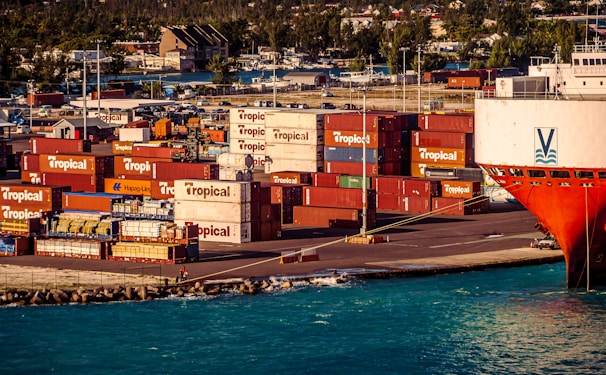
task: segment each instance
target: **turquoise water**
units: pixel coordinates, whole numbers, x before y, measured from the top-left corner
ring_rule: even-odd
[[[107,304],[31,307],[9,307],[0,309],[0,353],[3,374],[171,374],[182,373],[201,374],[456,374],[603,373],[606,369],[606,292],[572,293],[565,289],[564,263],[418,278],[359,281],[324,287],[303,287],[252,296],[235,294],[207,297]]]

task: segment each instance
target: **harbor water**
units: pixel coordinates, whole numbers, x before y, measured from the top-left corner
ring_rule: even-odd
[[[543,265],[417,278],[399,278],[379,280],[353,280],[347,283],[315,287],[302,286],[250,296],[236,293],[211,297],[205,296],[138,302],[82,305],[11,307],[0,308],[0,355],[4,374],[173,374],[177,373],[232,374],[522,374],[535,373],[573,374],[606,372],[606,347],[603,342],[606,329],[606,291],[574,292],[565,289],[565,263]]]

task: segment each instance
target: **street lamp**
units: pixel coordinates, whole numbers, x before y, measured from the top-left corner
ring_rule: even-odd
[[[406,51],[410,49],[411,48],[405,47],[401,47],[400,49],[403,53],[403,112],[406,112]]]
[[[418,112],[421,113],[421,46],[419,45],[417,46],[418,60]]]
[[[86,99],[87,95],[86,88],[86,58],[87,52],[83,50],[83,81],[82,85],[83,99],[83,139],[86,140],[87,138],[87,103]]]
[[[164,75],[159,75],[159,80],[160,90],[159,99],[161,99],[163,91],[162,88],[162,78],[166,78],[168,76]]]
[[[99,43],[104,42],[101,40],[96,39],[98,40],[95,40],[97,47],[97,51],[96,49],[97,57],[96,55],[97,61],[97,103],[98,107],[97,110],[99,119],[101,115],[101,95],[100,74],[100,54]]]
[[[396,92],[397,84],[394,84],[393,99],[394,100],[393,103],[393,109],[395,113],[396,110]]]
[[[432,83],[430,81],[428,84],[428,100],[431,101],[431,87]]]
[[[362,226],[360,230],[360,234],[363,238],[366,236],[367,222],[367,197],[366,174],[366,124],[367,120],[366,107],[366,93],[367,89],[366,85],[363,89],[363,127],[362,150],[363,153],[362,158],[362,203],[363,207],[362,216]]]
[[[464,88],[465,80],[462,80],[461,93],[461,104],[463,108],[464,105]]]
[[[33,117],[32,119],[33,114],[33,110],[34,92],[34,80],[29,79],[31,80],[28,80],[29,97],[30,111],[30,122],[29,120],[30,125],[30,129],[32,128],[33,124]]]

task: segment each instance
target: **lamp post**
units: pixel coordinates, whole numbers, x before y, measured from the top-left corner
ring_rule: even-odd
[[[432,83],[430,81],[428,84],[428,100],[431,101],[431,87]]]
[[[86,58],[87,52],[83,50],[83,81],[82,85],[83,85],[82,89],[83,95],[83,139],[86,140],[87,138],[87,105],[86,78]]]
[[[163,92],[162,87],[162,78],[166,78],[168,76],[164,75],[159,75],[159,81],[160,91],[159,98],[160,100]]]
[[[97,47],[96,53],[97,65],[97,103],[98,109],[97,107],[98,116],[100,119],[101,113],[101,96],[100,75],[100,52],[99,45],[102,41],[97,39],[95,42]]]
[[[418,112],[421,113],[421,46],[419,45],[417,46],[418,62],[418,108]]]
[[[393,109],[395,113],[396,110],[396,94],[397,84],[394,84],[393,99]]]
[[[366,237],[367,221],[367,198],[366,175],[366,124],[367,120],[366,109],[366,93],[367,89],[366,85],[363,89],[363,128],[362,149],[363,153],[362,158],[362,204],[363,208],[362,215],[362,226],[360,230],[360,234],[362,237]]]
[[[464,88],[465,80],[462,80],[461,95],[461,104],[463,108],[464,105]]]
[[[410,49],[411,48],[405,47],[401,47],[400,49],[403,53],[403,83],[402,81],[403,89],[403,112],[406,112],[406,51]]]
[[[33,124],[33,112],[34,92],[34,80],[29,79],[31,80],[28,80],[29,100],[30,108],[30,120],[29,118],[30,129],[32,128]]]

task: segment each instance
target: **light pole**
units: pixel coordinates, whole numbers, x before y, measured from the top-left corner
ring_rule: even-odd
[[[83,50],[83,81],[82,85],[83,85],[82,89],[83,95],[83,140],[87,140],[87,103],[86,80],[86,58],[87,52]]]
[[[34,92],[34,80],[29,79],[31,80],[28,80],[29,98],[30,110],[30,120],[29,118],[30,129],[32,128],[33,124],[33,112]]]
[[[97,54],[96,59],[97,57],[97,102],[98,107],[97,109],[99,119],[101,116],[101,96],[100,75],[100,58],[99,53],[100,55],[99,43],[103,41],[97,39],[96,42],[97,48],[96,52]]]
[[[421,46],[419,45],[417,46],[418,62],[418,109],[418,113],[421,113]]]
[[[362,216],[362,226],[360,230],[360,234],[363,238],[366,236],[367,222],[367,198],[366,175],[366,124],[367,120],[366,109],[366,93],[367,89],[366,85],[363,89],[363,127],[362,150],[363,153],[362,158],[362,203],[363,207]]]
[[[464,88],[465,80],[462,80],[461,93],[461,104],[463,108],[464,105]]]
[[[164,75],[159,75],[159,82],[160,90],[159,99],[161,99],[163,91],[162,88],[162,78],[166,78],[168,76]]]
[[[406,51],[410,49],[411,48],[406,47],[402,47],[399,49],[403,51],[403,84],[402,82],[403,88],[403,112],[406,112]]]
[[[430,81],[428,84],[428,100],[431,101],[431,87],[432,83]]]
[[[396,110],[396,94],[397,84],[394,84],[393,99],[394,100],[393,103],[393,109],[395,113]]]

